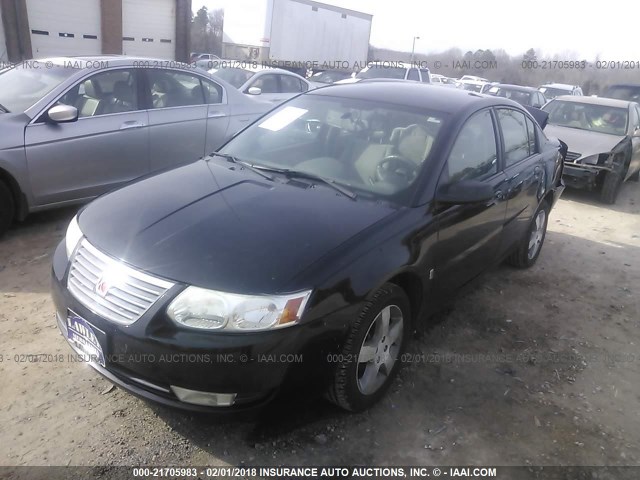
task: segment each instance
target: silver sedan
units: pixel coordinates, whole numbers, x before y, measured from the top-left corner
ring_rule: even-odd
[[[314,88],[306,79],[301,76],[283,69],[275,68],[267,68],[259,66],[253,66],[249,63],[222,60],[215,68],[210,69],[209,73],[235,86],[239,91],[248,96],[259,98],[264,101],[278,104],[298,94],[305,92]]]
[[[214,78],[203,70],[174,62],[136,58],[102,56],[98,57],[53,58],[27,61],[0,73],[0,220],[0,234],[15,218],[22,219],[30,212],[89,200],[131,180],[154,171],[191,162],[215,150],[238,131],[268,110],[273,105],[247,98],[226,82]]]

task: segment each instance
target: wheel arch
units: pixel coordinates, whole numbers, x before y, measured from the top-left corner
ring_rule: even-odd
[[[6,170],[0,167],[0,181],[6,184],[11,192],[13,197],[15,207],[14,218],[18,220],[23,220],[26,216],[28,212],[28,205],[24,194],[15,178]]]
[[[397,286],[403,290],[407,296],[409,300],[411,311],[411,319],[414,326],[423,313],[425,292],[423,280],[415,272],[406,271],[397,274],[388,279],[386,283],[391,283]]]

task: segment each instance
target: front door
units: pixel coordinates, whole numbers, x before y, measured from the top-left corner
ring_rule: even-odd
[[[75,105],[80,115],[76,122],[57,124],[47,120],[45,114],[25,129],[25,151],[35,206],[95,197],[133,179],[148,173],[149,168],[148,147],[148,118],[146,110],[140,110],[138,99],[138,72],[133,69],[114,69],[98,73],[76,84],[57,100],[57,104]]]
[[[465,180],[475,180],[485,182],[492,186],[495,195],[493,199],[485,203],[436,207],[435,217],[438,227],[438,236],[434,251],[435,264],[434,285],[437,297],[446,297],[487,268],[497,259],[506,212],[506,204],[504,193],[506,186],[506,178],[499,165],[498,156],[498,145],[493,116],[488,108],[473,115],[461,129],[454,144],[439,182],[439,186]]]

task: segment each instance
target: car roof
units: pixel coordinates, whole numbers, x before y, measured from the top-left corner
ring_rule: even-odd
[[[361,82],[353,84],[334,84],[308,92],[307,95],[318,95],[351,98],[379,102],[383,99],[385,103],[397,104],[402,106],[422,108],[446,113],[455,114],[466,110],[474,106],[481,108],[496,105],[505,105],[520,107],[517,103],[503,98],[479,94],[475,92],[459,89],[443,89],[437,86],[411,81],[395,81],[388,79],[390,81],[380,82]]]
[[[536,88],[528,86],[515,85],[511,84],[504,84],[498,83],[500,84],[494,84],[493,87],[503,88],[505,89],[516,90],[526,92],[535,92],[539,91]]]
[[[635,102],[628,101],[624,100],[614,99],[603,97],[580,96],[568,95],[564,95],[556,97],[555,96],[555,100],[560,100],[569,102],[586,104],[599,105],[608,107],[627,108],[630,106],[628,105]]]

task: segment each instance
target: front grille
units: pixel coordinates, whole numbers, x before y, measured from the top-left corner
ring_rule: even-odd
[[[68,279],[68,289],[77,300],[96,314],[108,320],[121,324],[129,325],[137,320],[173,285],[172,283],[140,272],[100,252],[85,239],[83,239],[73,258]]]
[[[580,153],[568,151],[565,159],[567,161],[573,162],[579,158],[580,158],[582,154]]]

